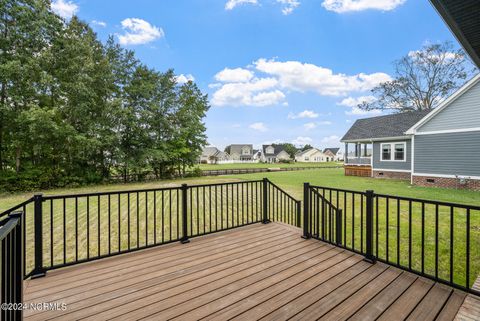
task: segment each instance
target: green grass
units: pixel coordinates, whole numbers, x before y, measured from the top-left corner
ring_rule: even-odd
[[[233,169],[237,169],[260,168],[281,168],[304,167],[332,167],[341,166],[344,164],[340,162],[326,162],[322,163],[277,163],[273,164],[269,163],[247,163],[225,164],[201,164],[197,165],[200,169],[205,170],[210,170]]]
[[[165,241],[178,239],[177,228],[182,223],[177,220],[178,204],[182,202],[176,193],[154,199],[153,192],[138,194],[139,209],[136,208],[137,194],[131,194],[130,205],[131,218],[128,226],[128,200],[126,194],[111,197],[110,216],[110,228],[108,222],[108,197],[103,196],[99,199],[95,197],[88,199],[79,197],[77,207],[73,198],[67,200],[65,215],[67,247],[65,247],[67,261],[72,261],[75,257],[75,215],[78,217],[78,241],[79,249],[78,258],[86,258],[86,249],[88,244],[91,257],[107,253],[109,241],[111,251],[152,244],[155,233],[159,239],[163,235]],[[473,191],[410,186],[407,181],[377,179],[354,177],[344,177],[342,169],[328,168],[324,169],[287,172],[272,172],[252,174],[196,178],[158,182],[93,186],[87,187],[46,191],[45,195],[54,195],[112,191],[117,191],[178,186],[182,183],[197,184],[253,180],[266,177],[301,201],[303,194],[303,183],[308,182],[313,185],[359,191],[373,190],[377,193],[464,204],[480,205],[480,193]],[[231,199],[237,199],[237,191],[233,189],[220,191],[210,190],[206,188],[205,192],[206,200],[202,200],[203,190],[199,190],[199,198],[193,192],[192,229],[201,232],[214,231],[221,224],[232,226],[231,216],[242,215],[240,223],[246,222],[244,206],[252,206],[253,199],[240,201],[232,204]],[[385,199],[380,199],[378,206],[379,256],[386,258],[386,224],[388,212],[389,238],[388,252],[390,260],[394,263],[398,260],[403,266],[408,265],[408,241],[409,203],[405,201],[397,202],[391,199],[388,205]],[[54,264],[63,263],[63,203],[59,200],[44,203],[44,258],[46,265],[50,264],[50,239],[54,248],[53,255]],[[347,246],[360,249],[362,229],[365,234],[365,226],[360,227],[360,215],[362,208],[359,195],[352,206],[351,195],[347,195],[347,204],[344,206],[344,195],[339,193],[338,201],[345,214]],[[463,285],[465,281],[464,265],[466,248],[465,235],[466,214],[464,210],[454,210],[454,281]],[[450,218],[450,209],[446,207],[439,207],[439,276],[445,279],[449,278]],[[434,274],[435,246],[435,207],[428,204],[425,208],[425,249],[424,258],[425,272]],[[480,272],[480,211],[471,211],[471,268],[470,285]],[[412,268],[421,270],[421,204],[412,203]],[[28,205],[27,210],[27,254],[30,259],[33,255],[33,205]],[[5,210],[30,197],[31,193],[0,196],[0,209]],[[230,204],[220,209],[213,200],[209,202],[209,195],[230,199]],[[230,215],[210,220],[208,214],[212,205],[212,212],[224,212]],[[157,228],[153,228],[153,210],[154,206],[159,214],[163,208],[164,215],[156,214]],[[251,222],[255,217],[255,209],[250,207],[248,216]],[[49,216],[53,208],[53,235],[52,239],[50,235],[51,221]],[[91,228],[88,239],[86,234],[87,214],[89,219]],[[101,251],[98,252],[97,236],[100,231]],[[98,228],[98,205],[100,205],[100,228]],[[130,225],[130,241],[126,236],[126,229]],[[332,203],[337,202],[337,195],[333,192]],[[118,224],[120,220],[121,236],[119,243]],[[400,249],[396,247],[397,237],[401,240]],[[207,211],[206,220],[203,219],[203,210]],[[171,226],[173,227],[171,237],[169,231]],[[173,205],[170,213],[170,200]],[[351,228],[355,219],[355,228]],[[27,264],[33,264],[29,258]],[[352,241],[352,231],[355,235]],[[137,227],[139,237],[137,241]]]

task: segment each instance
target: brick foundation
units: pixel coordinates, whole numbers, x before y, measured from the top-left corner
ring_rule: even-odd
[[[406,180],[410,180],[410,173],[408,172],[394,172],[388,171],[374,170],[373,173],[373,177],[376,178],[395,179]]]
[[[442,178],[438,177],[418,176],[413,176],[413,184],[426,187],[433,187],[450,188],[463,189],[480,190],[480,180],[466,179],[465,184],[461,184],[459,179],[455,178]]]

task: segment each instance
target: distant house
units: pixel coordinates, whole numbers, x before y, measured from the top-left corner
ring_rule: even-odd
[[[458,187],[465,187],[475,189],[480,189],[480,73],[432,111],[423,111],[403,113],[357,120],[342,139],[345,144],[346,155],[350,155],[349,146],[353,144],[354,150],[354,156],[347,157],[344,165],[346,175],[367,176],[389,178],[410,179],[413,184],[425,186]],[[368,154],[369,146],[373,147],[371,155]]]
[[[228,154],[219,150],[219,149],[213,146],[209,146],[204,148],[203,147],[202,153],[199,159],[199,163],[214,164],[224,162],[229,160],[230,158]]]
[[[338,161],[343,160],[343,153],[341,153],[340,148],[325,148],[323,151],[323,153],[327,155],[329,158],[328,157],[327,161]]]
[[[291,159],[290,155],[286,152],[283,146],[279,145],[263,145],[261,151],[261,161],[264,162],[270,163],[274,163],[282,161],[287,161],[291,160]]]
[[[328,162],[331,157],[320,150],[316,148],[310,148],[310,149],[303,151],[298,152],[295,156],[295,161],[298,162]]]
[[[233,144],[228,146],[227,145],[226,151],[230,156],[230,161],[250,162],[254,160],[253,157],[254,159],[253,145],[251,144]]]

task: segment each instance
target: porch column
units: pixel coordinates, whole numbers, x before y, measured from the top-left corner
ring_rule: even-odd
[[[366,142],[364,145],[364,155],[366,158],[367,154],[367,149],[368,145]]]
[[[348,161],[348,143],[345,143],[345,150],[344,159],[344,163],[347,163]]]

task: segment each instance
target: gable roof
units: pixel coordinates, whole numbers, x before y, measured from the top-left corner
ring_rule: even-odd
[[[480,80],[480,73],[467,82],[459,89],[445,100],[441,104],[426,115],[406,131],[407,134],[414,134],[418,128],[422,126],[447,107],[471,88],[477,84]]]
[[[262,145],[262,151],[265,156],[276,156],[280,153],[285,150],[283,146],[279,145]],[[267,148],[270,147],[270,146],[274,148],[274,153],[272,154],[267,154],[266,151]]]
[[[319,149],[315,148],[311,148],[309,149],[308,149],[304,151],[300,151],[295,154],[296,157],[300,157],[307,153],[312,152],[317,152],[324,153]]]
[[[325,152],[329,151],[335,155],[337,154],[340,149],[341,148],[325,148],[323,151],[323,153],[327,153]]]
[[[449,27],[452,32],[476,65],[480,68],[480,19],[479,15],[480,9],[480,1],[476,0],[430,0],[437,11]]]
[[[242,150],[244,147],[248,147],[250,151],[250,154],[247,155],[253,155],[253,145],[251,144],[233,144],[229,146],[229,154],[238,153],[236,154],[241,154]],[[247,154],[242,154],[245,155]]]
[[[202,156],[207,157],[214,156],[219,152],[218,148],[211,146],[207,147],[204,147],[202,151]]]
[[[407,112],[362,119],[358,119],[343,137],[341,140],[342,142],[368,140],[372,140],[384,138],[389,138],[405,136],[405,132],[431,111],[413,111],[411,112]]]

